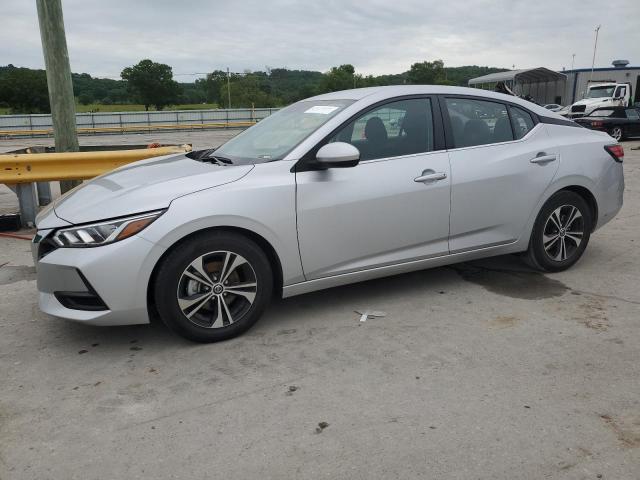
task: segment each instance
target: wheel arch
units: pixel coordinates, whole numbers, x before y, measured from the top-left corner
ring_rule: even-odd
[[[552,196],[561,191],[571,191],[581,196],[587,203],[590,208],[592,216],[592,233],[597,225],[599,210],[597,199],[593,192],[593,189],[586,185],[589,181],[587,178],[574,176],[554,183],[549,186],[532,211],[523,234],[519,239],[518,244],[521,251],[525,251],[528,248],[535,221],[539,213],[545,204]]]
[[[582,197],[589,206],[592,219],[591,231],[593,232],[598,222],[598,206],[597,201],[593,193],[587,188],[583,186],[579,185],[569,185],[557,190],[554,194],[558,192],[563,190],[570,191],[577,194]]]
[[[180,238],[167,248],[156,262],[154,266],[148,282],[146,296],[149,315],[151,321],[159,319],[153,296],[153,289],[159,268],[166,257],[183,243],[196,236],[209,232],[230,232],[245,236],[256,243],[264,252],[271,266],[274,284],[273,287],[274,295],[282,297],[283,283],[283,273],[281,261],[275,249],[267,239],[255,232],[245,228],[234,226],[214,226],[193,231]]]

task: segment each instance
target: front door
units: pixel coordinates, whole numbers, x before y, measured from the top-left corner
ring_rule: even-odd
[[[448,156],[445,150],[435,151],[432,100],[428,98],[416,98],[390,102],[369,110],[340,129],[329,141],[343,141],[355,145],[361,152],[361,162],[356,167],[313,171],[304,171],[296,173],[297,191],[297,215],[300,252],[305,276],[308,280],[447,254],[448,250],[450,192],[450,172]]]

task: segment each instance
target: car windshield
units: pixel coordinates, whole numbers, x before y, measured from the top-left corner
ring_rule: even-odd
[[[230,140],[215,151],[213,156],[227,159],[234,163],[258,162],[281,160],[295,147],[303,140],[343,109],[352,104],[354,100],[306,100],[291,105],[266,118],[244,132]]]
[[[612,97],[615,87],[613,86],[600,86],[598,87],[594,87],[590,88],[588,93],[587,98],[595,98]]]

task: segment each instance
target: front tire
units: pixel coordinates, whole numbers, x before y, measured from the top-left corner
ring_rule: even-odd
[[[592,228],[592,218],[591,211],[585,200],[579,195],[570,191],[560,191],[553,195],[544,205],[539,213],[534,225],[527,253],[527,260],[530,265],[540,270],[548,272],[559,272],[567,269],[579,260],[587,246]]]
[[[271,299],[273,288],[273,278],[270,264],[265,254],[255,242],[239,234],[223,231],[202,233],[190,238],[177,245],[163,261],[158,271],[154,287],[155,302],[161,319],[171,330],[188,339],[198,342],[214,342],[232,338],[246,331],[259,319]]]

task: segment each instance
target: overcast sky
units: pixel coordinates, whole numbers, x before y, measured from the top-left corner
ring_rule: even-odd
[[[591,67],[595,25],[602,23],[595,66],[608,66],[614,58],[629,59],[633,65],[640,65],[640,0],[462,0],[319,0],[313,1],[265,0],[62,0],[72,72],[88,72],[94,76],[118,78],[123,68],[145,58],[171,65],[175,74],[187,74],[230,68],[234,71],[263,70],[265,66],[326,71],[333,65],[351,63],[362,74],[401,73],[416,61],[442,59],[448,67],[475,64],[511,68],[546,66],[553,69],[570,68],[573,52],[576,67]],[[44,68],[34,0],[0,0],[0,64]],[[191,81],[195,76],[181,75],[176,80]]]

